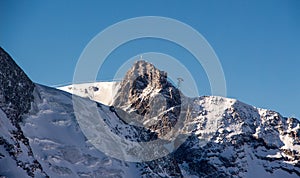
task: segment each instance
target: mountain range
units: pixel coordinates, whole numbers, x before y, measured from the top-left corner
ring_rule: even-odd
[[[126,74],[121,82],[100,82],[77,84],[55,88],[45,86],[32,82],[24,72],[13,60],[5,50],[0,49],[0,177],[123,177],[271,177],[300,177],[300,122],[295,118],[282,117],[278,112],[254,107],[234,99],[217,96],[201,96],[194,98],[186,97],[178,88],[168,81],[167,73],[158,69],[152,64],[142,60],[136,61]]]

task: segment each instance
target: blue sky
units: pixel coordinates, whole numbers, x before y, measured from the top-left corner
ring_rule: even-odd
[[[228,97],[235,98],[255,106],[275,110],[286,116],[300,117],[300,83],[299,78],[300,54],[300,1],[285,0],[244,1],[139,1],[27,1],[1,0],[0,5],[0,45],[9,52],[16,62],[20,65],[33,81],[50,86],[72,82],[75,65],[82,51],[92,38],[107,27],[125,19],[142,16],[162,16],[176,19],[191,26],[202,34],[214,49],[223,67],[226,79]],[[209,95],[210,89],[207,77],[201,66],[196,66],[195,61],[191,55],[174,44],[162,40],[150,39],[132,41],[121,46],[110,55],[98,75],[98,80],[110,80],[120,65],[133,56],[150,51],[154,51],[168,54],[177,58],[188,68],[196,79],[200,94]]]

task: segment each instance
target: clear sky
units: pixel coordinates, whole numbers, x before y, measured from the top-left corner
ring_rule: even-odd
[[[300,117],[300,69],[300,1],[295,0],[233,1],[177,1],[173,0],[157,1],[76,1],[56,0],[42,1],[36,0],[28,1],[0,0],[0,44],[24,70],[34,82],[51,86],[72,82],[75,65],[82,51],[92,38],[107,27],[122,20],[140,16],[162,16],[176,19],[190,25],[201,33],[215,50],[223,67],[227,85],[227,96],[255,106],[275,110],[286,116]],[[150,51],[154,51],[168,54],[177,58],[188,68],[196,79],[202,95],[210,95],[210,89],[207,77],[201,66],[195,66],[191,54],[170,43],[161,40],[147,39],[133,41],[121,46],[110,55],[98,76],[98,80],[110,80],[120,65],[133,56]]]

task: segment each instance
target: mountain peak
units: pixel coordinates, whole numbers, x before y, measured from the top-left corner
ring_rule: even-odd
[[[181,101],[180,91],[170,83],[167,79],[167,73],[158,69],[152,64],[144,60],[140,60],[135,62],[131,69],[129,69],[121,83],[117,93],[115,97],[113,105],[124,110],[128,112],[133,112],[139,115],[143,118],[141,122],[146,123],[151,122],[154,118],[158,117],[159,122],[156,123],[149,126],[150,129],[157,132],[162,135],[166,134],[176,123],[178,117],[180,113],[180,109]]]
[[[135,62],[132,67],[126,74],[123,81],[131,80],[132,81],[139,81],[143,83],[147,82],[151,87],[159,89],[166,87],[167,83],[168,85],[167,77],[167,73],[156,68],[153,64],[148,62],[144,60],[139,60]]]

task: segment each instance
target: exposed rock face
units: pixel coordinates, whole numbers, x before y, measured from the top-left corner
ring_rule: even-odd
[[[0,129],[4,132],[3,130],[7,130],[6,138],[3,132],[0,137],[0,146],[3,146],[7,153],[11,156],[17,165],[26,171],[28,175],[33,177],[35,171],[42,172],[43,175],[42,167],[34,157],[29,142],[28,138],[25,137],[20,125],[22,121],[22,115],[27,113],[31,107],[31,103],[33,100],[33,92],[35,85],[27,76],[23,71],[4,50],[0,46],[0,111],[4,113],[0,114],[3,125],[0,124]],[[0,160],[0,167],[4,168],[4,162]]]
[[[127,73],[120,85],[117,93],[114,100],[113,105],[124,110],[128,112],[133,112],[140,116],[140,122],[145,124],[142,125],[147,125],[151,130],[156,131],[159,135],[164,135],[169,132],[171,127],[175,125],[181,109],[181,96],[180,91],[171,84],[167,79],[167,73],[159,70],[155,68],[152,64],[145,61],[137,61],[133,66]]]
[[[1,80],[0,87],[0,107],[12,121],[15,126],[21,121],[21,115],[27,112],[30,108],[30,104],[33,99],[33,95],[32,95],[34,88],[34,84],[27,76],[23,71],[12,59],[0,46],[0,82]]]

